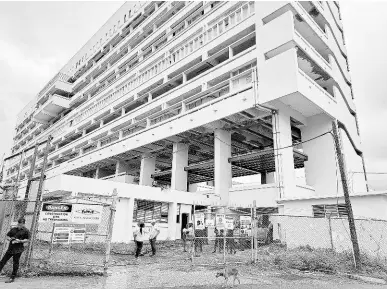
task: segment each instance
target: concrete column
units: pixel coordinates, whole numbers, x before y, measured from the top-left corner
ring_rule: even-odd
[[[171,240],[175,240],[176,238],[176,225],[177,207],[177,203],[175,202],[171,202],[170,204],[169,202],[168,215],[168,238]]]
[[[156,158],[148,155],[144,155],[141,160],[140,177],[139,181],[139,185],[150,186],[152,186],[153,180],[154,179],[150,176],[155,173],[155,170]]]
[[[180,143],[174,143],[173,146],[172,170],[171,185],[171,189],[176,190],[183,191],[187,191],[187,179],[188,175],[186,170],[185,172],[184,169],[188,164],[188,145]]]
[[[214,133],[215,138],[214,143],[214,170],[215,194],[220,196],[222,205],[227,205],[229,200],[229,188],[232,187],[232,175],[231,164],[228,160],[231,156],[231,132],[220,129],[216,129]]]
[[[117,204],[117,208],[115,222],[114,221],[112,240],[115,242],[120,242],[129,243],[133,241],[133,228],[132,230],[133,222],[134,198],[120,198]]]
[[[295,194],[296,194],[295,189],[295,175],[294,166],[293,151],[293,147],[288,147],[292,145],[292,141],[291,126],[290,115],[283,110],[279,110],[272,118],[273,131],[274,147],[275,151],[274,151],[276,171],[275,180],[279,187],[280,194],[279,198],[290,197]],[[279,150],[277,149],[282,148]]]
[[[302,145],[303,152],[308,156],[308,160],[305,164],[305,170],[306,184],[314,187],[318,196],[328,195],[330,194],[336,196],[337,192],[336,165],[334,142],[331,135],[327,134],[312,141],[304,143]],[[332,129],[332,119],[322,113],[308,118],[307,126],[304,126],[301,130],[303,139],[305,140],[313,138]],[[341,193],[341,178],[339,173],[339,189]]]

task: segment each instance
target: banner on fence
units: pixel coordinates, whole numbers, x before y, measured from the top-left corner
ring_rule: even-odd
[[[103,206],[99,205],[77,204],[73,204],[72,220],[73,222],[77,222],[85,224],[99,224],[101,221],[102,216]]]
[[[250,229],[251,227],[251,217],[249,216],[240,216],[240,228],[243,229]]]
[[[72,209],[72,205],[70,204],[58,204],[44,203],[42,207],[42,210],[40,216],[40,222],[62,222],[71,221]]]
[[[102,217],[103,206],[99,205],[79,204],[73,203],[75,204],[51,203],[43,203],[42,210],[40,215],[39,222],[75,222],[83,224],[100,224]]]
[[[204,219],[204,214],[202,213],[196,213],[195,216],[195,229],[202,230],[206,229],[205,228],[204,223],[205,220]]]
[[[217,214],[216,217],[216,228],[219,229],[224,229],[225,227],[225,215],[223,214]]]
[[[53,228],[52,243],[54,244],[58,244],[58,243],[62,244],[79,243],[83,243],[85,242],[86,232],[86,228],[85,224],[65,223],[56,223]]]
[[[234,228],[234,222],[233,218],[230,217],[226,217],[225,220],[225,228],[228,230],[233,230]]]

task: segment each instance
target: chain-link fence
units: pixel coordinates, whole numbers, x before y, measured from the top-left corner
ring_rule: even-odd
[[[191,257],[193,264],[200,265],[204,265],[235,264],[253,261],[255,244],[258,239],[254,239],[253,228],[252,209],[226,209],[226,212],[222,209],[213,208],[212,210],[195,210],[193,217],[193,222],[184,230],[184,234],[187,250]]]
[[[36,237],[32,246],[31,265],[36,261],[54,264],[64,264],[67,266],[88,266],[103,267],[106,263],[107,249],[107,243],[110,242],[109,229],[111,222],[111,204],[105,203],[101,203],[87,202],[83,200],[79,200],[76,202],[43,202],[40,219],[36,231]],[[51,210],[63,211],[72,210],[72,220],[68,220],[66,214],[71,215],[66,212],[62,213],[64,222],[54,222],[55,219],[51,218]],[[74,220],[74,215],[78,216],[79,220]],[[56,212],[54,216],[59,216]]]
[[[107,270],[110,253],[111,231],[114,219],[114,212],[113,198],[105,202],[99,202],[91,200],[73,199],[68,200],[39,202],[37,206],[35,201],[0,200],[1,229],[0,234],[1,256],[5,253],[9,243],[6,239],[7,235],[11,228],[17,225],[18,218],[22,216],[27,220],[25,225],[31,234],[30,242],[25,245],[25,251],[22,256],[21,263],[34,270],[51,271],[67,271],[76,272],[81,266],[83,272],[85,266],[90,271],[102,271],[98,268]],[[36,225],[32,226],[35,221]]]

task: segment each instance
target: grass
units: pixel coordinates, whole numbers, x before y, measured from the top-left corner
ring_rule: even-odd
[[[288,249],[285,244],[273,244],[266,246],[260,246],[257,250],[258,259],[254,265],[243,265],[245,269],[251,272],[269,270],[283,271],[292,270],[315,272],[323,272],[332,274],[349,273],[355,273],[387,280],[387,265],[385,261],[365,255],[361,255],[362,265],[361,271],[356,271],[353,265],[353,258],[351,252],[338,253],[328,249],[319,249],[305,246],[292,249]],[[27,276],[81,276],[102,275],[102,268],[105,250],[105,244],[99,243],[80,244],[72,246],[71,250],[61,247],[54,247],[52,256],[48,255],[48,244],[40,243],[34,250],[35,256],[39,255],[39,260],[34,259],[29,270],[21,273]],[[151,264],[161,264],[170,268],[191,264],[187,260],[187,253],[183,253],[182,242],[178,241],[158,241],[157,247],[158,249],[157,258],[144,257],[142,265]],[[112,243],[111,250],[110,266],[131,264],[134,258],[128,255],[133,255],[135,248],[134,244]],[[194,267],[200,264],[206,264],[210,265],[223,260],[223,254],[212,254],[213,244],[204,246],[204,253],[198,258],[194,259]],[[228,263],[239,262],[249,264],[251,253],[250,249],[233,255],[225,255]],[[150,247],[145,244],[143,254],[150,253]],[[12,261],[5,267],[5,272],[10,273]],[[77,261],[88,265],[72,265]]]

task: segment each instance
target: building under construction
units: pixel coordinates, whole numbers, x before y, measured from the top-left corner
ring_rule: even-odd
[[[365,171],[339,5],[336,0],[331,2],[319,1],[287,2],[153,1],[153,2],[126,2],[48,83],[19,114],[16,126],[12,154],[18,154],[6,161],[3,185],[18,184],[18,197],[23,198],[28,177],[37,177],[45,166],[44,197],[61,196],[78,193],[108,195],[116,188],[120,198],[117,215],[129,231],[133,222],[142,219],[157,218],[164,224],[163,237],[179,238],[182,224],[180,216],[186,213],[190,219],[192,205],[248,207],[255,201],[259,210],[279,214],[320,215],[329,212],[341,217],[342,189],[338,182],[335,146],[331,133],[333,121],[337,123],[349,180],[355,215],[377,214],[363,202],[376,202],[382,195],[368,193],[365,174],[350,174]],[[29,175],[34,149],[35,143],[42,143],[38,146],[33,173]],[[44,151],[49,135],[51,139],[45,165]],[[126,228],[115,234],[128,235]]]

